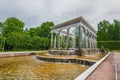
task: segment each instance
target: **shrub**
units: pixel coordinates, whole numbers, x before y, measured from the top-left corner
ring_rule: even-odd
[[[98,44],[98,48],[101,48],[99,47],[104,46],[105,48],[106,50],[106,48],[112,50],[120,50],[120,41],[98,41],[97,44]]]

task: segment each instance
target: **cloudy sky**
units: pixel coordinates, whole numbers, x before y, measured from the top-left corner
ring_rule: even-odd
[[[5,21],[6,18],[13,16],[18,18],[24,22],[25,22],[25,27],[29,27],[28,28],[37,26],[41,24],[42,22],[49,21],[54,21],[56,25],[57,24],[65,21],[76,17],[82,16],[86,19],[87,19],[90,24],[96,29],[97,29],[97,25],[99,21],[101,21],[105,19],[111,21],[114,19],[116,19],[120,20],[120,0],[0,0],[0,21]]]

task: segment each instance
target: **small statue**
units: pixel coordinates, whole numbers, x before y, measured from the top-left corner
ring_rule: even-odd
[[[104,46],[101,46],[101,50],[100,48],[101,53],[105,53],[105,49]]]

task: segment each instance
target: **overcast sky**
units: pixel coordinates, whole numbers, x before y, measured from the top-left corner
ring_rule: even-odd
[[[13,16],[18,18],[24,22],[25,22],[25,27],[29,27],[28,28],[37,26],[41,24],[42,22],[49,21],[54,21],[56,25],[57,24],[65,21],[76,17],[82,16],[96,29],[97,29],[97,25],[99,21],[101,21],[105,19],[111,21],[114,19],[116,19],[120,20],[120,0],[0,0],[0,21],[5,21],[6,18]]]

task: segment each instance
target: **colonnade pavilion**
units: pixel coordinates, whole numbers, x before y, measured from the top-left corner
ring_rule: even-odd
[[[93,52],[97,50],[96,33],[95,29],[86,21],[88,20],[83,19],[85,18],[81,16],[76,18],[75,18],[60,24],[53,26],[51,32],[51,47],[50,52],[53,53],[58,54],[55,52],[64,52],[66,55],[66,52],[70,54],[70,53],[74,54],[76,51],[80,49],[80,50],[84,50],[87,53]]]

